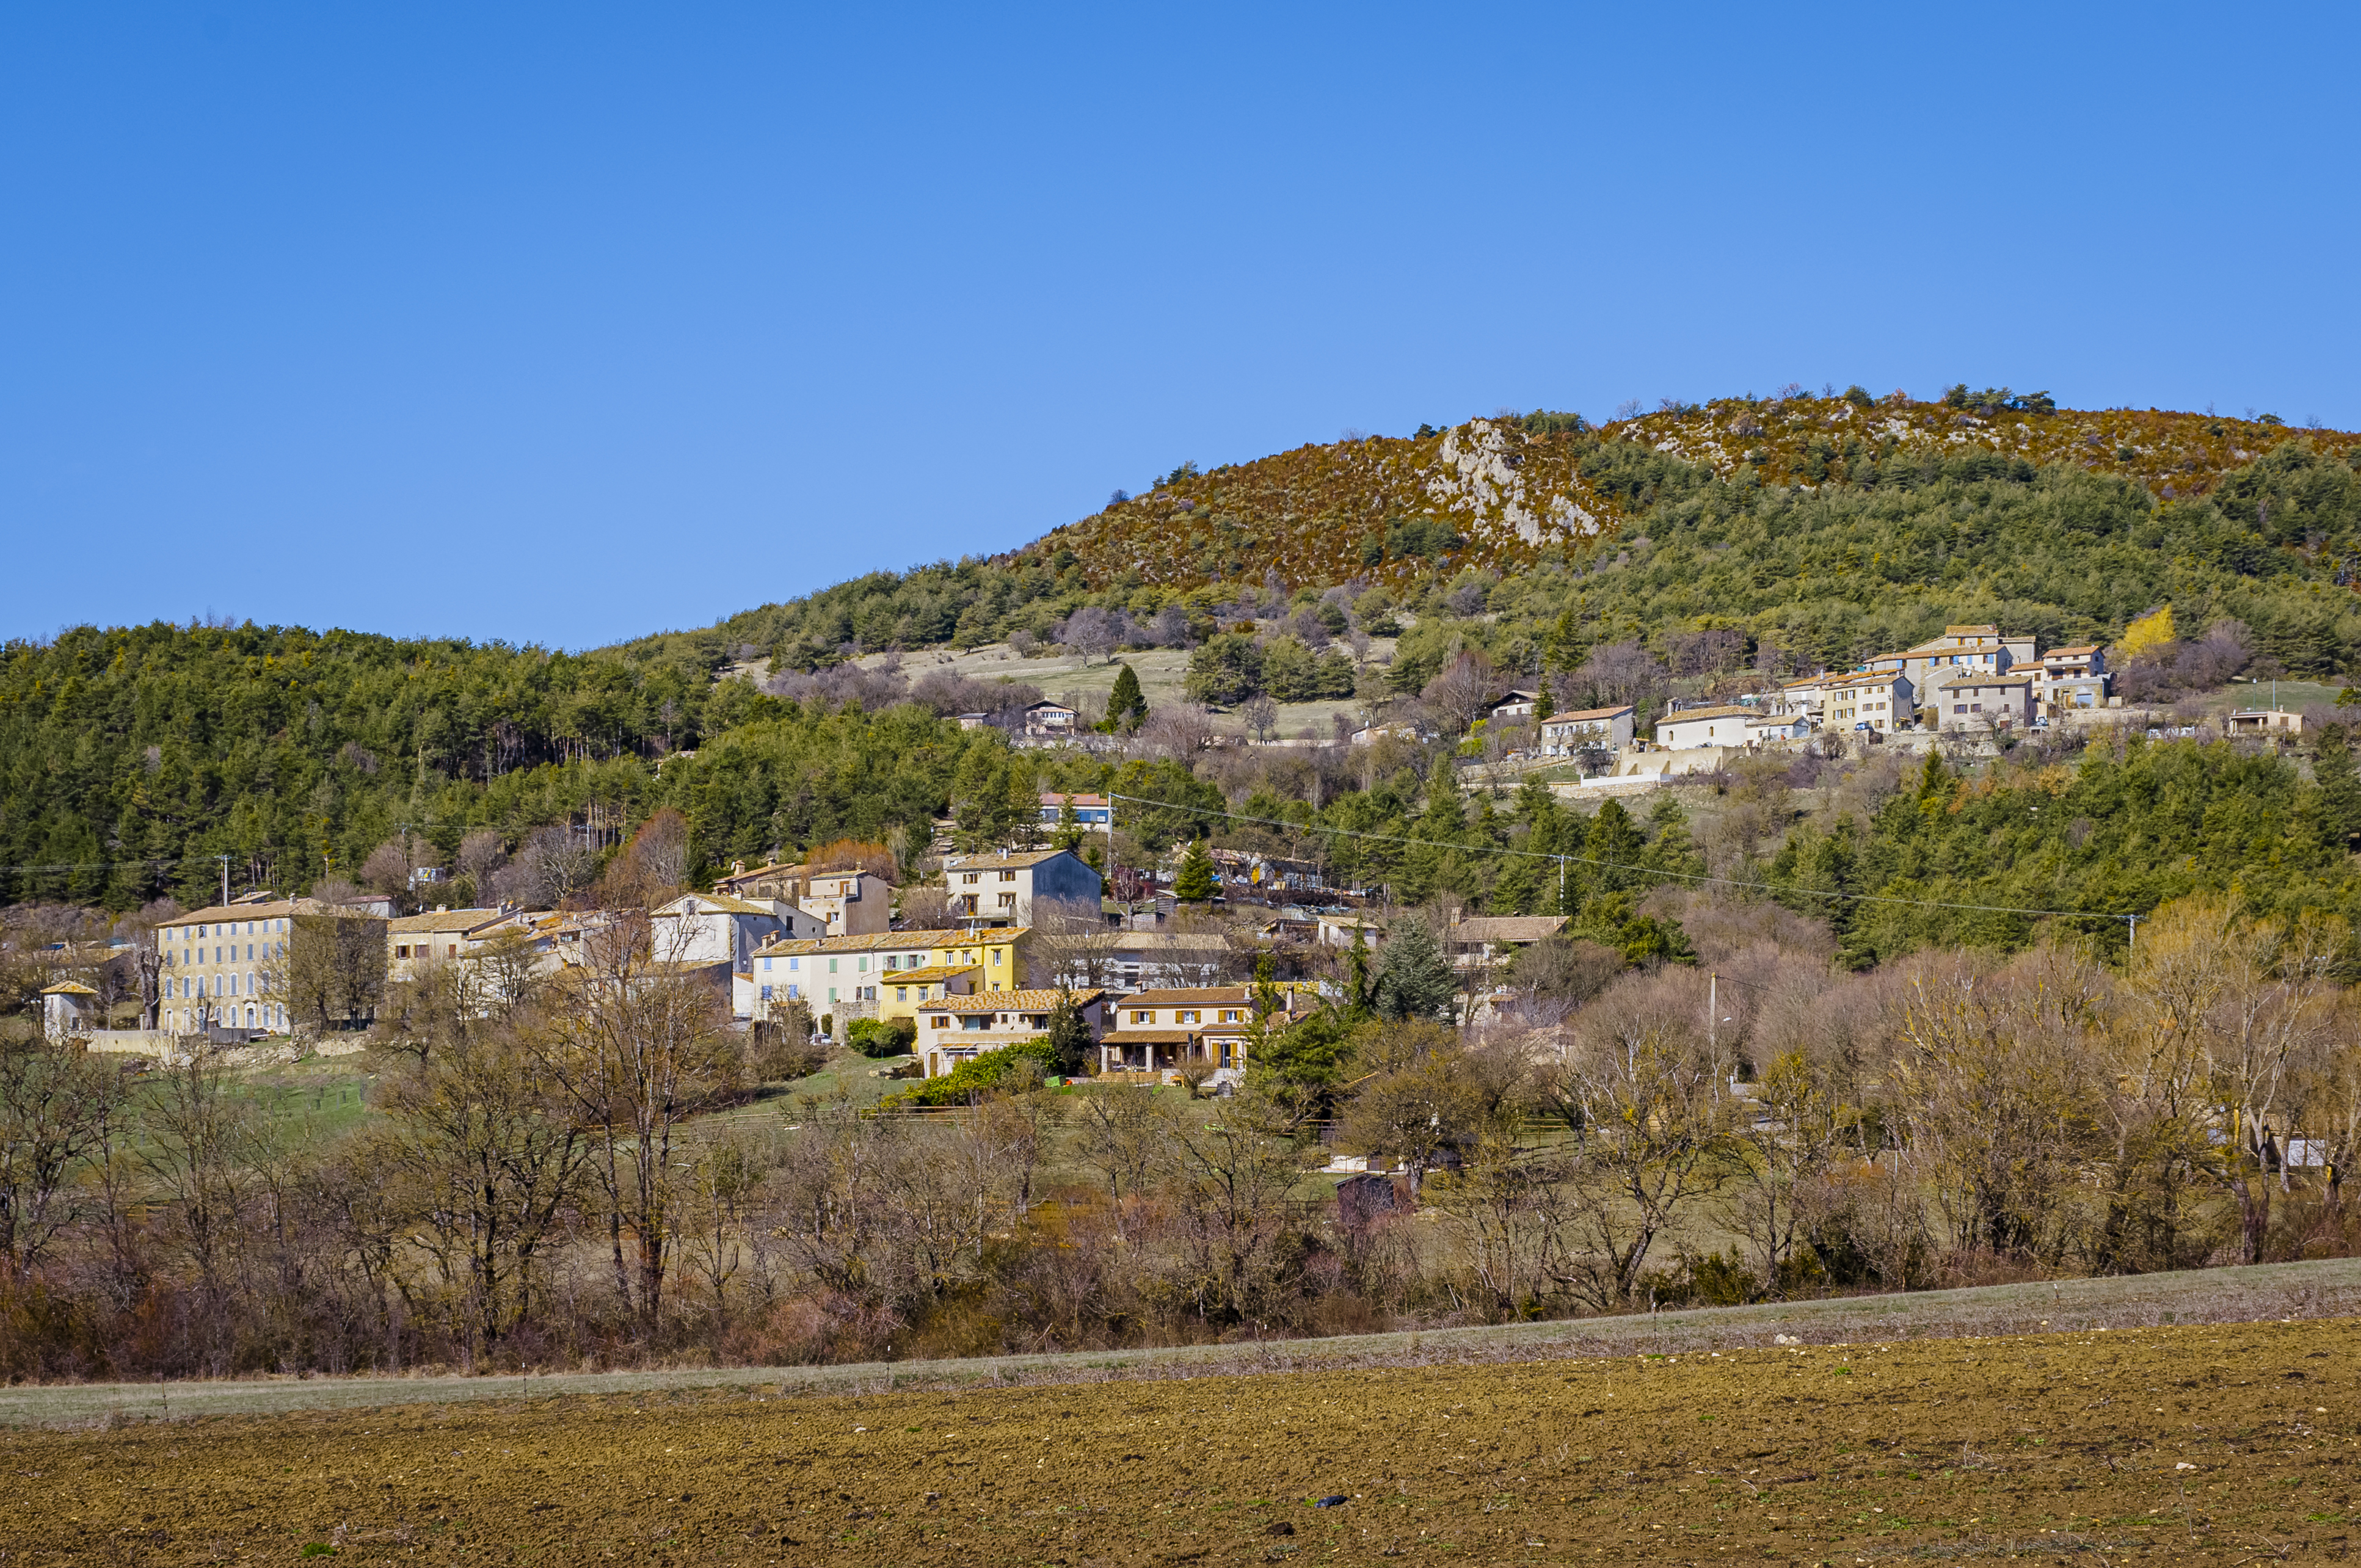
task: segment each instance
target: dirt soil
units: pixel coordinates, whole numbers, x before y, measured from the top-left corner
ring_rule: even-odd
[[[331,1554],[360,1563],[1010,1563],[1486,1562],[1868,1563],[2002,1557],[2234,1563],[2345,1561],[2353,1537],[2361,1321],[2343,1320],[1568,1360],[819,1398],[741,1393],[552,1399],[1,1433],[0,1565],[297,1561]]]

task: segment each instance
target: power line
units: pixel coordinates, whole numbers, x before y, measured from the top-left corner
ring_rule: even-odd
[[[2136,922],[2140,916],[2135,912],[2073,911],[1949,902],[1772,884],[1609,861],[1584,855],[1515,849],[1510,847],[1459,844],[1342,828],[1313,826],[1246,816],[1227,810],[1129,796],[1109,791],[1108,799],[1305,833],[1346,837],[1405,846],[1513,856],[1563,863],[1573,863],[1750,891],[1958,911]]]

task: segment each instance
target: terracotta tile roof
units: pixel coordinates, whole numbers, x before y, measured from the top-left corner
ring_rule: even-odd
[[[980,974],[983,969],[981,965],[935,966],[913,970],[874,971],[883,981],[895,984],[933,983]]]
[[[286,917],[300,914],[325,914],[333,912],[330,906],[313,899],[303,898],[210,906],[173,917],[165,924],[176,927],[192,924],[211,924],[256,919]]]
[[[770,903],[743,899],[722,894],[689,894],[653,912],[655,917],[675,917],[684,914],[718,913],[764,916],[778,918],[778,912]]]
[[[1071,851],[1060,850],[1013,851],[1005,856],[995,851],[945,857],[944,863],[946,870],[971,871],[983,869],[1022,869],[1031,867],[1062,855],[1071,856]]]
[[[2001,672],[1991,670],[1968,670],[1948,676],[1934,683],[1935,689],[1948,689],[1982,685],[2020,685],[2029,684],[2030,677],[2022,672]]]
[[[1045,1012],[1055,1008],[1062,993],[1055,989],[1029,989],[1017,991],[979,992],[965,996],[955,996],[929,1001],[922,1005],[928,1012],[965,1014],[998,1012]],[[1104,998],[1104,991],[1085,988],[1071,992],[1077,1008],[1085,1007]]]
[[[471,931],[479,927],[498,923],[506,917],[506,912],[495,908],[473,907],[423,913],[392,919],[389,924],[390,934],[398,935]]]
[[[1633,711],[1632,705],[1626,705],[1557,713],[1543,721],[1544,726],[1564,722],[1605,719]]]
[[[1534,942],[1559,932],[1568,922],[1565,916],[1511,916],[1474,917],[1461,920],[1446,928],[1446,939],[1462,942]]]
[[[838,936],[814,938],[776,938],[754,950],[759,956],[860,953],[905,949],[917,950],[1007,944],[1030,934],[1031,927],[992,927],[974,935],[963,929],[945,928]]]
[[[1118,1007],[1196,1006],[1227,1004],[1244,1004],[1251,1002],[1254,987],[1246,985],[1225,986],[1145,991],[1123,996],[1115,1003]]]
[[[1657,725],[1686,723],[1698,720],[1752,716],[1756,710],[1748,707],[1730,705],[1697,709],[1685,710],[1663,716],[1656,720]]]
[[[2042,657],[2046,659],[2075,657],[2086,657],[2100,651],[2098,644],[2054,648]]]

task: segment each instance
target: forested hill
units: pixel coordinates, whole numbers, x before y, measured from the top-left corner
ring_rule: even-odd
[[[2349,477],[2361,455],[2361,436],[2290,427],[2272,414],[2246,419],[2150,410],[2058,410],[2045,395],[1958,387],[1933,402],[1862,391],[1673,404],[1594,427],[1578,415],[1543,411],[1307,447],[1203,472],[1185,463],[1150,488],[1004,555],[877,573],[797,599],[743,611],[711,629],[631,645],[729,647],[811,670],[856,651],[992,641],[1021,630],[1046,640],[1072,608],[1090,601],[1125,609],[1142,626],[1164,605],[1179,603],[1202,622],[1225,609],[1348,582],[1413,607],[1426,595],[1558,564],[1587,571],[1615,559],[1636,534],[1654,535],[1658,510],[1700,498],[1716,512],[1850,497],[1886,514],[1975,503],[1929,490],[1946,485],[2028,481],[2037,471],[2109,481],[2099,489],[2139,499],[2161,527],[2142,547],[2185,535],[2198,542],[2200,565],[2223,565],[2246,576],[2317,576],[2349,584],[2361,562]],[[1935,576],[1898,576],[1883,557],[1850,587],[1897,582],[1971,597],[2009,598],[1974,581],[2015,564],[1946,554]],[[1839,586],[1826,573],[1808,587],[1815,598]]]
[[[200,899],[229,856],[234,886],[306,887],[324,873],[352,876],[374,848],[410,831],[449,864],[465,835],[488,829],[512,851],[539,826],[571,824],[608,839],[665,801],[684,806],[706,864],[842,834],[882,839],[951,807],[960,790],[992,797],[987,821],[1029,784],[983,755],[1001,743],[876,691],[822,687],[799,703],[727,676],[744,666],[815,670],[862,651],[1056,634],[1077,609],[1101,609],[1099,631],[1134,641],[1200,641],[1224,625],[1313,638],[1409,621],[1389,680],[1411,694],[1457,649],[1484,651],[1502,671],[1590,680],[1595,650],[1631,646],[1681,675],[1843,664],[1963,620],[2001,622],[2055,641],[2114,641],[2132,617],[2169,605],[2179,635],[2150,652],[2141,676],[2161,690],[2262,661],[2295,674],[2345,678],[2361,660],[2361,486],[2352,436],[2201,415],[2048,411],[2042,399],[1960,392],[1946,403],[1792,396],[1667,409],[1595,430],[1571,416],[1538,415],[1292,453],[1200,475],[1184,466],[1152,491],[1005,556],[882,573],[691,631],[590,652],[238,625],[82,630],[0,648],[0,904],[57,899],[126,907],[163,894]]]
[[[256,886],[302,890],[324,878],[356,879],[372,850],[392,839],[414,841],[418,861],[452,868],[467,833],[489,828],[512,851],[540,827],[569,824],[608,846],[667,799],[691,806],[713,847],[736,850],[851,836],[875,840],[940,810],[962,755],[987,739],[919,711],[875,717],[782,702],[692,656],[563,655],[533,649],[251,627],[159,626],[71,631],[48,643],[12,642],[0,667],[0,903],[54,901],[127,908],[165,894],[196,905],[217,894],[225,854],[234,893]]]

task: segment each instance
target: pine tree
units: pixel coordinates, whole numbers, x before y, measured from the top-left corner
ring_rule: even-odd
[[[1367,1011],[1371,1004],[1371,973],[1365,928],[1356,924],[1353,943],[1347,958],[1346,1000],[1348,1011],[1356,1014]]]
[[[2314,762],[2314,778],[2320,791],[2320,816],[2325,846],[2340,851],[2349,850],[2361,837],[2361,769],[2356,769],[2350,743],[2350,732],[2345,725],[2330,725],[2322,729]]]
[[[1135,731],[1148,717],[1148,709],[1138,678],[1127,662],[1119,666],[1107,703],[1106,719],[1108,727]]]
[[[1178,870],[1174,885],[1174,895],[1179,901],[1195,904],[1209,903],[1214,893],[1213,866],[1204,839],[1191,839]]]
[[[1604,802],[1591,822],[1584,844],[1584,854],[1595,862],[1610,862],[1605,865],[1594,864],[1587,869],[1587,881],[1596,887],[1611,892],[1625,891],[1638,884],[1642,873],[1625,868],[1636,864],[1645,845],[1640,831],[1620,802],[1611,798]]]
[[[1686,813],[1675,798],[1668,794],[1660,795],[1649,814],[1650,842],[1641,857],[1642,863],[1658,872],[1702,875],[1706,870],[1704,859],[1690,832]],[[1661,880],[1672,882],[1686,881],[1683,876],[1666,875]]]
[[[1406,916],[1387,941],[1378,969],[1376,988],[1376,1009],[1380,1015],[1394,1020],[1429,1018],[1450,1022],[1457,990],[1457,978],[1434,935],[1421,916]]]

